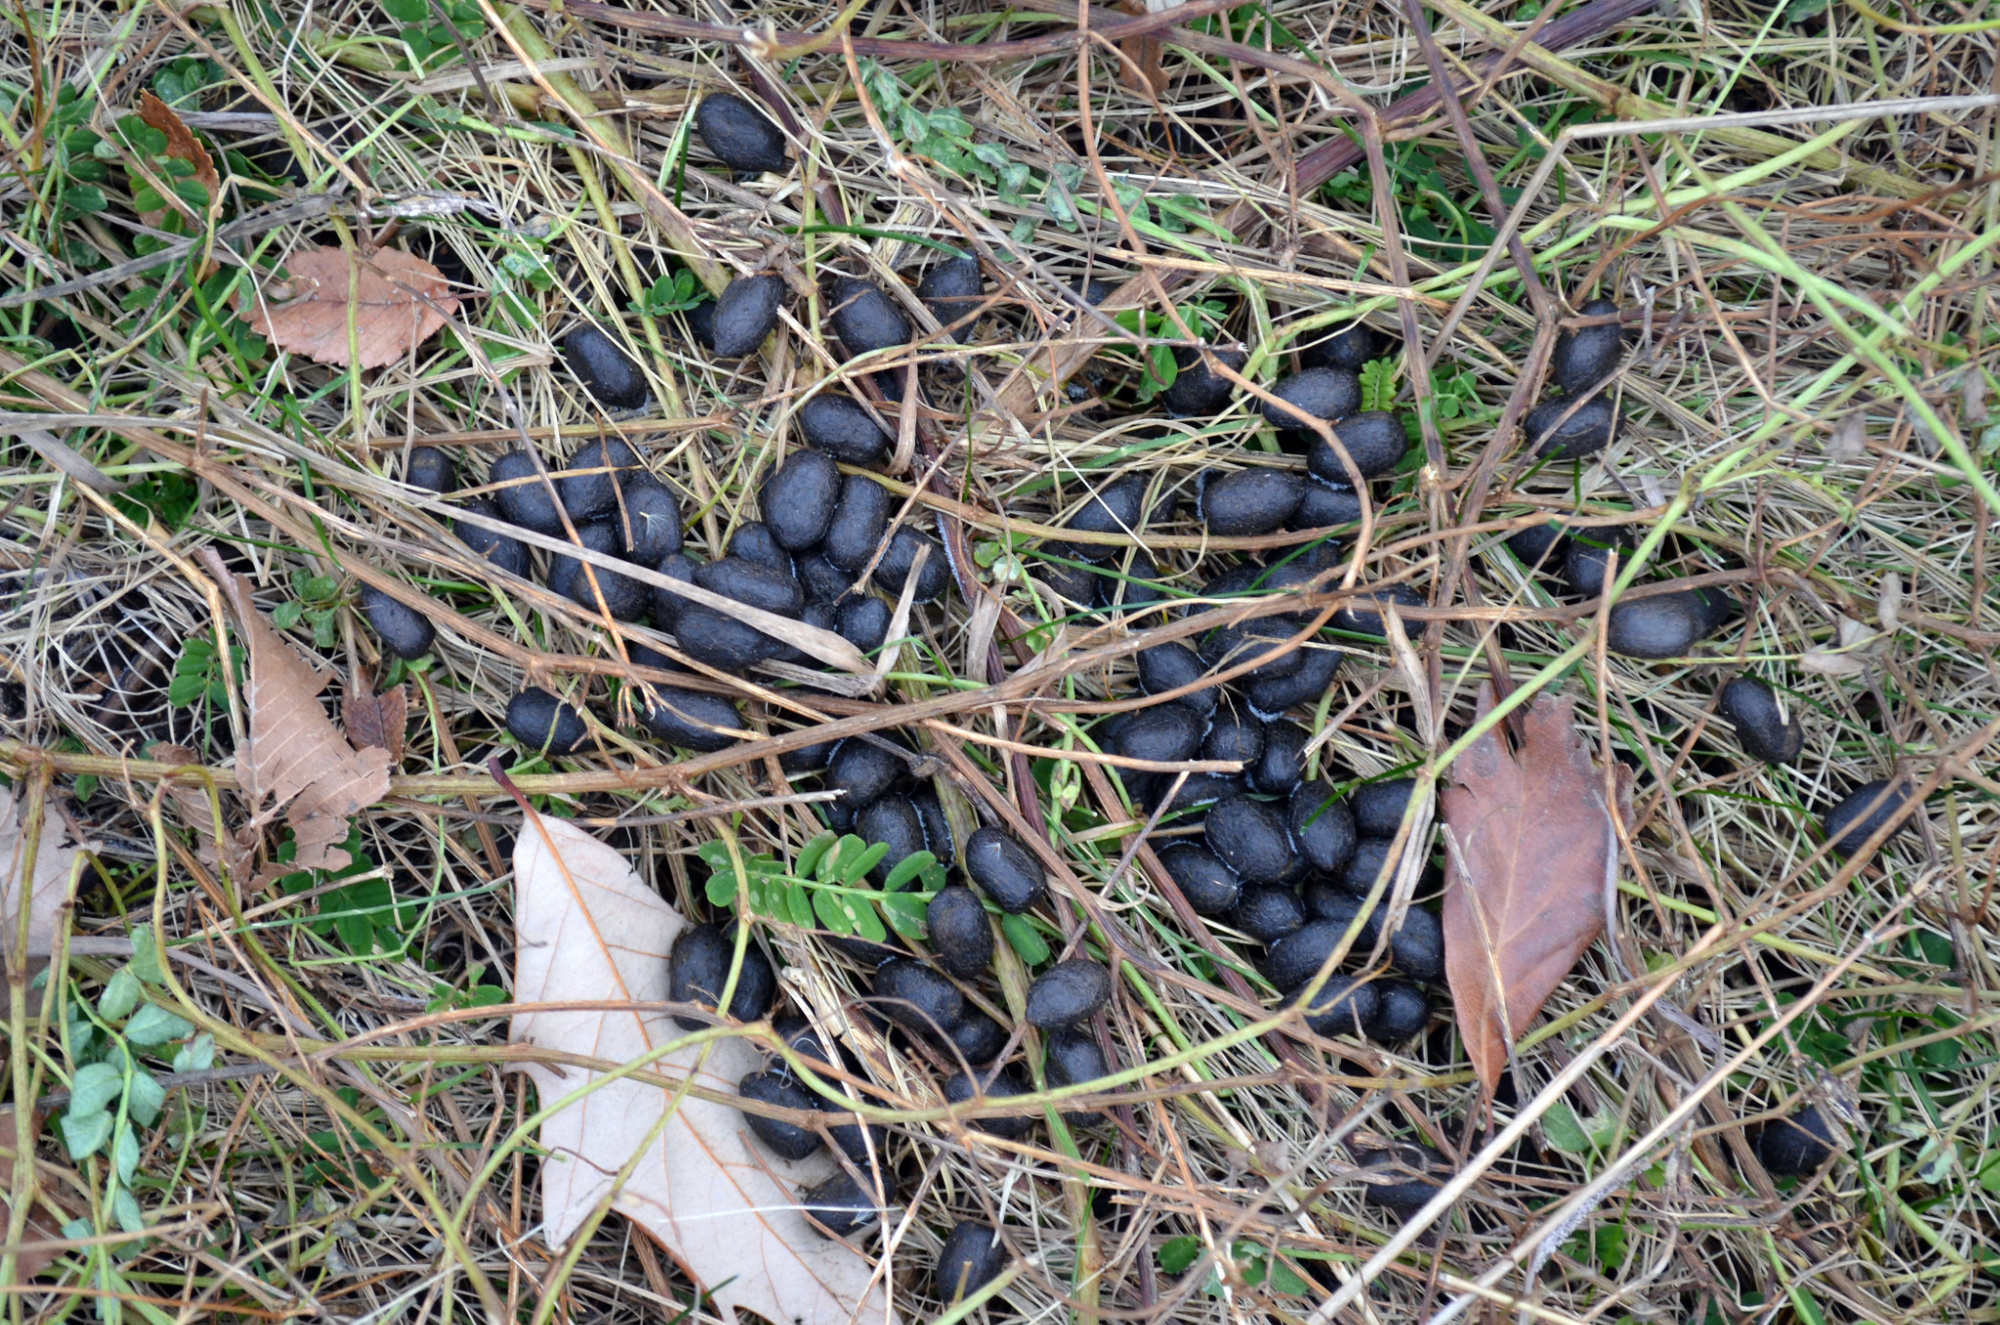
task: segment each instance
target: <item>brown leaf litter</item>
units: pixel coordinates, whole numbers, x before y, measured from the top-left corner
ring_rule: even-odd
[[[354,350],[363,369],[393,364],[440,329],[460,305],[443,273],[429,262],[397,249],[381,249],[363,262],[340,248],[321,247],[297,251],[284,260],[285,278],[271,278],[239,301],[244,322],[279,348],[327,364],[347,366]],[[353,315],[354,344],[349,339],[349,312]]]

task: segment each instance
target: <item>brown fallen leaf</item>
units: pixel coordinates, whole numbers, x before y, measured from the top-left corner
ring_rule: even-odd
[[[408,705],[407,686],[400,683],[386,691],[371,693],[365,685],[349,692],[343,700],[342,721],[351,742],[358,748],[379,748],[388,752],[391,767],[400,764],[404,752]]]
[[[1508,753],[1497,728],[1481,737],[1453,764],[1454,784],[1440,791],[1441,812],[1457,846],[1448,853],[1443,912],[1447,973],[1462,1039],[1489,1096],[1507,1068],[1510,1047],[1604,927],[1604,891],[1617,863],[1617,844],[1600,773],[1575,727],[1572,700],[1537,697],[1519,717],[1523,739],[1517,755]],[[1481,690],[1477,710],[1483,717],[1494,704],[1489,685]],[[1619,767],[1621,802],[1629,793],[1629,770]]]
[[[350,361],[349,312],[352,307],[360,367],[373,368],[397,362],[413,347],[437,332],[459,305],[443,273],[431,263],[399,250],[383,249],[361,263],[339,248],[323,247],[298,251],[285,260],[286,277],[267,279],[261,287],[239,298],[239,310],[248,326],[280,348],[326,364],[345,365]]]
[[[349,854],[337,847],[349,835],[348,819],[389,792],[390,753],[382,749],[354,750],[338,731],[317,698],[333,675],[316,669],[264,619],[251,600],[247,583],[228,569],[214,548],[202,548],[201,555],[236,614],[249,656],[249,683],[245,697],[249,720],[249,739],[238,755],[238,774],[256,826],[266,824],[284,807],[298,846],[293,869],[338,869],[349,863]]]
[[[83,853],[95,844],[70,842],[61,816],[45,813],[27,892],[29,919],[27,958],[46,957],[51,954],[63,907],[68,903]],[[27,845],[25,834],[26,803],[18,803],[12,789],[0,789],[0,955],[12,948],[17,932]]]
[[[0,1228],[4,1228],[11,1212],[11,1201],[16,1165],[16,1109],[12,1104],[0,1107]],[[16,1254],[16,1275],[21,1282],[32,1279],[49,1267],[63,1252],[57,1247],[45,1246],[33,1249],[24,1248]],[[59,1224],[42,1209],[38,1207],[30,1210],[24,1225],[22,1241],[26,1243],[58,1243],[63,1237]],[[31,1121],[30,1133],[39,1130],[40,1118]]]
[[[167,156],[189,163],[194,168],[192,178],[206,189],[208,206],[200,211],[213,212],[220,206],[220,178],[212,159],[205,148],[170,107],[151,91],[141,93],[136,109],[141,121],[167,136]],[[190,219],[200,220],[200,213],[184,199],[169,191],[164,194],[172,204],[186,213]],[[165,216],[164,209],[141,213],[141,220],[149,226],[158,228]]]
[[[786,1325],[897,1324],[870,1259],[852,1245],[820,1236],[797,1207],[795,1190],[832,1174],[833,1162],[824,1152],[795,1164],[754,1149],[740,1113],[724,1105],[685,1096],[663,1128],[659,1122],[673,1092],[623,1079],[601,1086],[548,1119],[541,1126],[544,1238],[560,1249],[604,1200],[648,1231],[689,1273],[728,1320],[740,1309]],[[521,827],[514,856],[517,965],[514,995],[520,1003],[657,1003],[667,999],[667,952],[686,921],[612,849],[564,821],[540,816]],[[664,1012],[599,1010],[522,1012],[511,1019],[510,1040],[627,1063],[682,1035]],[[701,1048],[681,1049],[658,1060],[661,1071],[679,1080],[698,1069],[701,1085],[732,1093],[739,1078],[760,1068],[762,1055],[745,1040],[715,1042],[703,1064]],[[545,1108],[588,1085],[600,1074],[525,1064]],[[631,1178],[614,1194],[615,1177],[637,1155]]]

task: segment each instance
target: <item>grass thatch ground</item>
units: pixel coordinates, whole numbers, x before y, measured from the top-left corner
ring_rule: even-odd
[[[0,1298],[10,1318],[431,1320],[479,1315],[456,1258],[473,1257],[520,1320],[669,1319],[698,1307],[671,1263],[613,1219],[570,1271],[537,1238],[536,1153],[512,1135],[531,1100],[496,1061],[511,957],[508,802],[483,771],[524,675],[611,709],[617,671],[601,624],[552,596],[499,590],[393,478],[412,439],[459,448],[469,480],[524,433],[553,461],[609,427],[687,499],[695,548],[719,549],[796,433],[789,410],[840,366],[816,348],[819,302],[797,301],[783,349],[723,368],[685,340],[675,273],[896,274],[963,247],[1006,274],[972,351],[929,344],[915,476],[936,464],[984,581],[1030,622],[1040,541],[1000,531],[1065,515],[1088,481],[1129,470],[1189,497],[1202,469],[1279,454],[1250,402],[1213,421],[1169,422],[1142,401],[1153,348],[1214,327],[1254,348],[1246,376],[1268,386],[1292,341],[1360,315],[1435,365],[1383,385],[1427,419],[1421,452],[1378,497],[1357,579],[1408,579],[1439,606],[1413,644],[1449,736],[1492,666],[1573,692],[1588,738],[1640,772],[1615,944],[1593,949],[1519,1050],[1523,1102],[1572,1063],[1588,1069],[1434,1230],[1376,1261],[1402,1224],[1361,1199],[1352,1130],[1455,1146],[1488,1124],[1447,1016],[1399,1051],[1246,1042],[1145,1077],[1121,1127],[1072,1149],[970,1150],[920,1128],[898,1142],[910,1173],[933,1171],[892,1271],[907,1318],[935,1318],[926,1267],[954,1216],[1004,1213],[1025,1262],[989,1315],[1119,1321],[1299,1320],[1367,1278],[1341,1320],[1423,1321],[1461,1303],[1488,1320],[1967,1322],[2000,1319],[2000,1147],[1994,733],[2000,612],[1987,559],[1995,483],[2000,120],[1988,6],[1672,6],[1593,33],[1538,5],[1433,4],[1424,42],[1402,6],[1326,0],[1206,11],[1160,51],[1158,96],[1136,91],[1145,45],[1061,42],[1073,8],[859,4],[841,14],[864,50],[785,50],[830,20],[809,6],[615,10],[404,1],[347,5],[13,7],[0,30],[0,407],[17,435],[27,413],[118,487],[106,496],[10,434],[0,484],[6,770],[20,795],[101,842],[59,980],[10,986],[8,1102],[57,1091],[131,1025],[103,1012],[136,924],[159,924],[215,1045],[139,1061],[174,1088],[127,1158],[72,1161],[54,1121],[36,1151],[74,1222],[55,1266]],[[360,873],[250,889],[205,862],[141,759],[163,740],[222,770],[239,720],[191,553],[219,538],[340,672],[411,682],[413,719],[397,795],[359,820]],[[1215,1043],[1246,1020],[1129,852],[1135,827],[1094,769],[1035,757],[1025,771],[931,726],[959,774],[1039,799],[1061,849],[1142,962],[1111,1026],[1128,1063]],[[1524,516],[1581,510],[1672,523],[1649,574],[1707,575],[1751,604],[1748,624],[1697,665],[1650,666],[1575,650],[1589,623],[1496,548]],[[433,258],[465,294],[454,325],[399,367],[354,373],[277,357],[230,312],[242,265],[370,238]],[[711,820],[662,817],[778,793],[775,763],[729,763],[683,786],[654,742],[604,730],[601,755],[513,773],[547,807],[599,828],[683,906],[699,906]],[[1599,464],[1526,467],[1516,428],[1557,319],[1598,293],[1647,310],[1619,390],[1626,432]],[[137,220],[133,152],[114,125],[151,88],[222,147],[231,260],[205,274]],[[1365,644],[1316,714],[1317,760],[1339,781],[1411,766],[1426,757],[1407,672]],[[788,179],[730,180],[688,149],[694,100],[757,79],[792,112],[805,155]],[[988,683],[995,623],[953,599],[918,616],[882,700],[933,699]],[[1364,144],[1358,113],[1470,68],[1530,28],[1546,39],[1465,100],[1465,124],[1535,279],[1526,290],[1451,117],[1434,108]],[[1855,867],[1820,850],[1819,815],[1852,785],[1898,771],[1933,789],[1921,825]],[[390,668],[350,605],[363,570],[426,588],[457,618],[424,668]],[[1739,665],[1777,681],[1809,732],[1795,769],[1750,763],[1712,712],[1713,689]],[[1799,1184],[1739,1173],[1745,1128],[1809,1102],[1845,1120],[1838,1162]],[[554,346],[589,320],[645,360],[656,408],[602,425]],[[1087,701],[1128,692],[1131,666],[1063,655],[1122,634],[1078,619],[1057,645],[1045,699]],[[1169,587],[1190,592],[1236,555],[1204,540],[1186,505],[1155,551]],[[1086,743],[1083,712],[1055,703],[1009,717],[1005,737],[1048,750]],[[813,712],[900,720],[868,702],[797,691],[746,712],[780,733]],[[1062,291],[1081,277],[1133,282],[1146,324],[1080,315]],[[763,810],[737,826],[744,844],[789,856],[812,835],[808,812]],[[819,938],[787,930],[777,948],[840,990],[856,971]],[[1034,382],[1088,344],[1085,402],[1033,398]],[[1003,56],[875,60],[876,42],[1017,46]],[[1620,1179],[1560,1230],[1545,1212],[1601,1175]],[[400,1170],[357,1139],[357,1114],[409,1157]],[[993,736],[994,708],[970,702],[943,721]],[[466,1213],[448,1239],[416,1187]],[[1516,1266],[1552,1231],[1531,1292]],[[301,188],[275,178],[289,150],[305,153]]]

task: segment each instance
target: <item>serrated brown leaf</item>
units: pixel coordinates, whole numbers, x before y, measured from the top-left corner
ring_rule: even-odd
[[[339,248],[323,247],[298,251],[284,261],[285,276],[268,277],[258,289],[241,297],[238,308],[248,326],[280,348],[325,364],[345,365],[350,361],[349,311],[352,307],[360,367],[373,368],[397,362],[413,347],[437,332],[459,304],[442,272],[430,263],[400,250],[382,249],[364,263]]]
[[[687,1095],[660,1125],[674,1092],[649,1083],[618,1079],[598,1086],[541,1124],[544,1240],[559,1249],[604,1201],[643,1227],[685,1268],[726,1320],[742,1309],[786,1325],[898,1325],[871,1260],[857,1248],[816,1233],[797,1205],[796,1191],[834,1172],[826,1151],[793,1163],[755,1149],[738,1111]],[[664,1013],[647,1007],[667,1000],[667,955],[685,921],[618,853],[571,824],[542,816],[521,826],[514,855],[517,964],[514,998],[545,1009],[513,1016],[509,1040],[630,1063],[683,1034]],[[709,1046],[680,1049],[654,1060],[659,1071],[677,1081],[696,1071],[703,1086],[732,1093],[741,1077],[762,1068],[762,1055],[744,1039],[723,1039]],[[532,1077],[545,1108],[589,1086],[601,1074],[529,1063],[518,1068]],[[602,1010],[605,1002],[635,1004],[631,1010]],[[615,1178],[629,1163],[632,1175],[621,1188]]]
[[[1442,919],[1446,942],[1446,970],[1462,1038],[1483,1085],[1490,1095],[1508,1066],[1509,1049],[1604,927],[1603,897],[1609,871],[1615,870],[1617,844],[1604,790],[1604,780],[1574,724],[1572,700],[1537,697],[1520,716],[1520,750],[1509,754],[1497,727],[1480,738],[1453,765],[1454,784],[1440,791],[1441,813],[1457,844],[1449,853]],[[1489,713],[1494,699],[1490,686],[1481,688],[1477,712]]]
[[[349,739],[358,749],[377,748],[388,751],[391,767],[400,764],[404,751],[408,708],[407,685],[400,683],[384,692],[370,693],[365,687],[349,693],[343,700],[342,719]]]
[[[208,211],[212,212],[220,206],[220,178],[212,159],[204,147],[173,110],[150,90],[141,94],[136,110],[142,122],[164,134],[168,139],[167,155],[189,163],[195,169],[192,178],[204,186],[209,198]],[[141,213],[141,220],[149,226],[158,227],[165,215],[164,210]],[[169,194],[175,204],[187,211],[191,218],[195,216],[193,209],[176,195]]]
[[[214,548],[203,548],[200,553],[235,613],[248,652],[249,682],[245,697],[249,720],[249,741],[238,753],[238,776],[256,824],[266,823],[289,804],[286,821],[293,828],[297,846],[294,869],[339,869],[350,861],[347,853],[336,846],[348,837],[348,818],[388,794],[390,758],[386,749],[354,750],[334,725],[317,698],[333,675],[315,668],[265,620],[252,601],[247,583],[230,571]]]

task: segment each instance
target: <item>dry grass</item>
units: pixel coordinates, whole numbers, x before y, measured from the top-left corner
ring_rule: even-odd
[[[45,1277],[4,1296],[9,1317],[472,1319],[471,1260],[525,1320],[709,1319],[672,1265],[614,1218],[567,1274],[538,1236],[536,1153],[505,1141],[531,1102],[492,1057],[506,1023],[481,1007],[417,1032],[389,1028],[511,977],[510,804],[483,772],[496,750],[543,806],[597,826],[684,908],[700,907],[709,820],[656,817],[789,792],[773,760],[712,760],[685,780],[668,750],[600,722],[598,752],[552,771],[511,749],[500,714],[525,677],[615,714],[621,653],[587,613],[470,560],[395,476],[413,439],[459,446],[467,482],[523,434],[553,463],[602,430],[626,435],[685,499],[694,549],[719,550],[796,436],[797,404],[856,375],[819,347],[820,299],[799,298],[775,352],[723,367],[634,300],[687,260],[719,278],[773,264],[806,292],[833,270],[898,284],[945,244],[985,255],[994,303],[971,350],[932,339],[913,352],[930,394],[911,468],[962,535],[1009,613],[1034,623],[1052,606],[1009,570],[1044,554],[1007,522],[1058,523],[1101,477],[1136,472],[1184,504],[1153,549],[1168,587],[1189,594],[1236,559],[1189,518],[1195,476],[1214,465],[1286,464],[1247,393],[1220,419],[1173,421],[1133,402],[1148,349],[1184,336],[1171,317],[1120,327],[1064,297],[1079,278],[1121,279],[1153,315],[1209,301],[1268,387],[1290,345],[1359,316],[1431,357],[1428,381],[1401,369],[1399,408],[1427,410],[1424,455],[1384,486],[1344,583],[1407,579],[1443,610],[1412,615],[1422,688],[1365,640],[1311,720],[1319,767],[1337,782],[1422,765],[1425,709],[1456,738],[1490,669],[1573,693],[1587,737],[1640,771],[1617,920],[1518,1049],[1517,1099],[1486,1112],[1447,1016],[1401,1050],[1240,1035],[1256,1007],[1221,987],[1213,941],[1181,926],[1112,784],[1087,766],[1037,757],[1039,809],[1073,874],[1043,936],[1117,942],[1135,963],[1106,1029],[1135,1076],[1115,1129],[1004,1148],[926,1123],[896,1132],[908,1196],[891,1275],[906,1318],[937,1318],[927,1267],[954,1218],[1005,1218],[1019,1271],[985,1312],[1042,1320],[1301,1320],[1367,1281],[1339,1318],[1916,1322],[2000,1319],[1995,787],[1986,750],[2000,705],[1988,539],[1994,473],[1996,106],[1953,102],[1887,114],[1867,103],[1988,93],[1995,38],[1975,5],[1900,9],[1886,26],[1860,6],[1659,10],[1500,78],[1466,109],[1541,289],[1526,296],[1447,116],[1398,125],[1327,187],[1293,188],[1291,170],[1430,74],[1402,7],[1316,0],[1234,12],[1166,49],[1158,98],[1136,92],[1110,43],[994,61],[886,62],[924,116],[950,108],[1032,177],[1025,193],[913,155],[837,45],[798,57],[501,6],[447,10],[487,82],[473,83],[448,39],[416,86],[396,19],[373,3],[177,18],[163,7],[14,10],[0,39],[2,290],[48,286],[140,256],[118,166],[93,212],[60,136],[109,126],[146,86],[210,59],[207,111],[261,85],[312,158],[292,212],[230,245],[261,268],[300,246],[375,238],[439,257],[468,295],[451,329],[396,368],[353,374],[262,354],[215,301],[240,265],[191,290],[185,258],[0,311],[0,394],[125,488],[107,500],[10,438],[1,490],[7,772],[25,793],[101,841],[62,980],[12,989],[9,1097],[64,1091],[132,922],[159,923],[220,1054],[183,1065],[127,1183],[44,1128],[37,1151],[78,1239]],[[286,889],[222,877],[156,799],[157,769],[117,770],[165,740],[226,771],[241,713],[167,694],[186,640],[215,638],[192,549],[226,540],[266,597],[322,614],[321,653],[349,680],[389,666],[350,603],[358,574],[434,593],[444,630],[412,689],[411,742],[396,795],[356,825],[376,874]],[[1644,575],[1712,575],[1751,605],[1746,625],[1687,662],[1652,667],[1578,648],[1592,623],[1498,546],[1536,511],[1668,523]],[[1516,427],[1562,311],[1600,292],[1649,310],[1619,391],[1626,429],[1599,464],[1526,467]],[[901,727],[906,700],[990,737],[993,626],[956,595],[919,614],[882,695],[845,699],[762,677],[747,720],[778,734],[822,717]],[[1130,657],[1083,658],[1125,631],[1078,618],[998,653],[1009,670],[1047,649],[1043,706],[1013,705],[1003,736],[1054,752],[1088,740],[1089,702],[1130,693]],[[1356,1134],[1423,1140],[1464,1158],[1516,1120],[1528,1128],[1423,1235],[1361,1199]],[[762,76],[802,127],[803,166],[781,184],[683,166],[696,98]],[[1818,816],[1849,787],[1897,771],[1935,790],[1915,830],[1855,864],[1823,852]],[[1740,665],[1779,681],[1809,732],[1796,769],[1743,758],[1711,694]],[[1847,1120],[1843,1153],[1817,1178],[1774,1185],[1746,1159],[1744,1127],[1813,1101]],[[861,5],[849,27],[859,38],[995,44],[1065,29],[976,6]],[[555,348],[589,320],[646,364],[656,408],[604,421]],[[1013,801],[1031,765],[929,727],[958,784]],[[865,986],[822,936],[770,926],[775,952],[850,995]],[[1087,345],[1096,401],[1023,408],[1038,373]],[[810,810],[763,808],[742,819],[743,841],[789,858],[816,830]],[[821,32],[825,9],[705,7],[674,19]],[[1428,12],[1445,66],[1467,68],[1490,51],[1449,3]],[[1704,132],[1638,132],[1644,114],[1738,118]],[[1203,1252],[1187,1274],[1161,1268],[1161,1247],[1193,1236]],[[1557,1231],[1558,1202],[1607,1175],[1606,1189]],[[416,1188],[468,1213],[448,1238]],[[239,184],[225,216],[282,204]],[[1806,666],[1858,635],[1851,669]],[[344,1039],[362,1047],[302,1065],[297,1052]],[[1532,1286],[1518,1267],[1555,1230]]]

